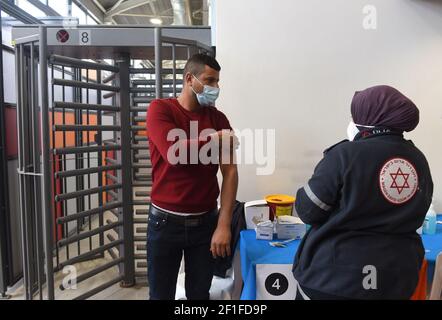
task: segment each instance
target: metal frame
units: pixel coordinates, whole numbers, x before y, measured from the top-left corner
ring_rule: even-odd
[[[6,133],[4,114],[5,105],[4,96],[3,59],[2,33],[0,30],[0,45],[2,45],[0,49],[0,185],[0,263],[0,298],[6,298],[6,292],[11,280],[12,266],[10,265],[12,262],[10,246],[10,231],[8,227],[10,224],[9,220],[8,177],[7,165],[6,144],[5,137]],[[0,27],[2,24],[1,15],[0,17]]]
[[[167,37],[163,37],[161,28],[155,28],[155,68],[135,68],[131,66],[130,47],[126,54],[118,53],[114,58],[114,65],[84,61],[77,58],[55,55],[52,47],[48,45],[48,26],[40,26],[38,35],[26,37],[16,42],[16,54],[18,111],[20,199],[22,218],[22,232],[25,294],[27,299],[34,299],[37,293],[40,299],[53,299],[57,297],[55,274],[67,266],[93,259],[102,259],[103,264],[78,276],[77,284],[117,266],[119,271],[111,281],[101,284],[76,298],[86,299],[117,283],[124,287],[130,287],[147,278],[145,245],[147,228],[147,209],[150,204],[150,188],[152,184],[150,156],[146,137],[138,133],[145,130],[146,112],[149,104],[153,99],[175,96],[183,81],[177,77],[182,73],[182,69],[177,69],[178,49],[187,53],[186,60],[193,52],[206,52],[214,56],[213,49],[195,41]],[[163,52],[165,48],[173,52],[172,69],[163,68]],[[67,145],[68,135],[73,136],[74,145]],[[99,237],[98,246],[93,244],[93,237]],[[91,102],[91,93],[96,93],[96,101]],[[89,73],[93,71],[97,78],[92,80]],[[67,99],[67,92],[72,92],[72,100]],[[92,185],[92,179],[97,180],[97,186]],[[98,160],[96,165],[91,164],[94,159]],[[74,122],[68,122],[68,114]],[[107,105],[107,99],[111,99],[112,103]],[[113,138],[104,138],[105,133]],[[106,218],[105,213],[113,214]]]
[[[5,12],[9,15],[19,20],[24,23],[31,24],[40,24],[43,22],[42,21],[34,17],[14,4],[13,2],[4,0],[0,0],[0,2],[1,10]]]

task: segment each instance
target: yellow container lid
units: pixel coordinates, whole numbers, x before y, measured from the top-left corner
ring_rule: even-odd
[[[277,204],[287,205],[288,204],[293,204],[295,201],[295,197],[287,195],[281,194],[274,194],[272,195],[267,195],[265,198],[265,199],[268,203]]]

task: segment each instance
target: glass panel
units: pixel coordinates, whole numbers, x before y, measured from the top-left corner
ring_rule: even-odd
[[[84,11],[78,7],[75,3],[72,3],[72,17],[75,17],[79,19],[79,24],[83,24],[83,25],[87,23],[86,19],[86,15]]]
[[[87,24],[90,25],[97,25],[97,22],[89,15],[87,15]]]
[[[68,15],[68,0],[49,0],[48,2],[49,6],[62,16],[67,17]]]
[[[25,11],[33,16],[37,18],[40,17],[44,17],[47,15],[26,0],[16,0],[16,5],[21,9]]]

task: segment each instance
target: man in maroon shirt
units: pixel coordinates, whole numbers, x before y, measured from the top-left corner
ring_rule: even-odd
[[[177,280],[181,260],[184,252],[186,278],[185,285],[187,299],[208,300],[213,274],[214,258],[231,255],[230,245],[231,237],[231,220],[238,184],[237,167],[233,160],[235,147],[237,143],[228,120],[225,115],[214,107],[214,103],[219,93],[219,76],[221,68],[215,58],[198,53],[187,62],[183,75],[183,89],[178,99],[161,99],[153,101],[148,108],[147,119],[147,128],[152,165],[153,185],[151,195],[152,202],[149,213],[147,248],[148,272],[150,299],[174,300]],[[221,190],[221,205],[218,211],[217,199],[220,193],[217,177],[217,172],[220,167],[223,179]],[[212,160],[214,156],[218,161],[202,161],[200,154],[209,149]],[[176,156],[180,156],[180,161],[176,161]]]

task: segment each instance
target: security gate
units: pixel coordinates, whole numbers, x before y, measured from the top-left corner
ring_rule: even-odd
[[[146,112],[150,102],[157,97],[175,97],[182,84],[182,69],[186,59],[196,52],[214,53],[211,48],[196,41],[163,36],[161,28],[145,28],[144,32],[152,32],[154,43],[143,45],[136,41],[129,47],[126,37],[118,35],[119,29],[95,28],[87,34],[90,46],[66,44],[66,39],[80,39],[85,36],[83,30],[40,26],[37,33],[15,39],[16,51],[19,159],[20,194],[24,272],[24,286],[26,299],[54,299],[62,296],[69,290],[83,286],[82,294],[69,296],[76,299],[87,299],[118,283],[125,288],[138,283],[146,283],[147,271],[146,237],[148,208],[150,204],[151,166],[146,133]],[[106,46],[93,41],[106,41],[107,34],[112,34],[115,43],[113,50],[107,51]],[[95,60],[99,56],[107,62],[87,60],[88,55]],[[96,276],[93,286],[87,281]],[[54,39],[65,42],[54,45]],[[123,39],[121,45],[116,39]]]

